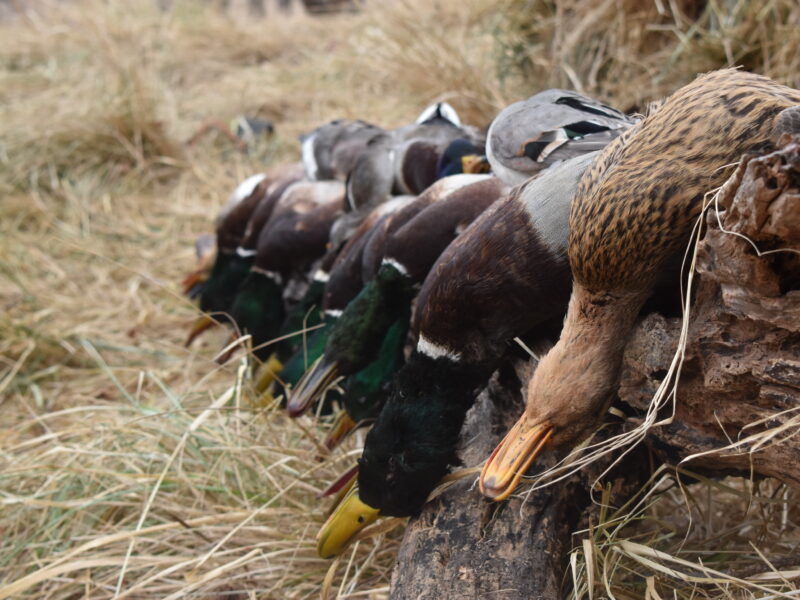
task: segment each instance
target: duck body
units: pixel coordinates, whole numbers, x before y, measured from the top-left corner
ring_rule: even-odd
[[[507,191],[507,187],[496,178],[477,175],[461,175],[441,180],[434,185],[444,188],[440,194],[423,194],[414,202],[398,214],[397,227],[390,234],[385,245],[382,262],[375,278],[350,304],[331,332],[326,350],[326,358],[338,363],[340,373],[349,375],[364,367],[372,358],[389,325],[403,312],[408,310],[416,291],[415,287],[422,282],[440,255],[464,229]]]
[[[405,321],[407,330],[411,302],[415,293],[415,285],[419,284],[440,253],[459,232],[507,189],[496,179],[486,175],[457,175],[438,180],[418,197],[384,221],[377,224],[364,252],[365,279],[369,280],[357,296],[350,301],[328,333],[324,359],[304,378],[303,385],[294,389],[289,407],[304,407],[313,402],[336,377],[354,375],[374,361],[381,361],[380,350],[388,330],[397,320]],[[375,395],[380,386],[374,377],[369,377],[374,383]],[[392,373],[385,370],[386,377]]]
[[[566,159],[601,149],[636,122],[624,114],[596,100],[568,90],[549,89],[507,107],[494,119],[487,134],[486,153],[493,172],[509,185],[517,185],[539,172]]]
[[[304,168],[307,178],[312,181],[337,179],[344,181],[372,139],[385,132],[381,128],[363,121],[338,119],[330,122],[301,137],[301,149]]]
[[[347,213],[332,232],[332,241],[336,244],[347,238],[350,233],[371,209],[394,195],[410,194],[415,196],[421,193],[437,179],[437,168],[442,154],[455,139],[464,138],[483,146],[479,134],[471,128],[462,127],[455,111],[445,103],[438,103],[422,112],[416,123],[386,132],[373,138],[354,166],[347,179]]]
[[[328,181],[324,182],[302,182],[293,184],[285,193],[280,204],[259,235],[257,251],[250,272],[242,283],[231,308],[231,316],[242,331],[251,334],[254,348],[277,336],[285,315],[283,300],[283,283],[296,271],[301,270],[324,254],[331,225],[341,211],[344,195],[344,187],[340,182]],[[262,349],[255,354],[260,357],[267,351]]]
[[[595,428],[612,397],[620,369],[622,353],[639,312],[657,282],[665,264],[683,255],[706,194],[721,185],[729,173],[723,167],[736,162],[744,153],[770,143],[790,120],[784,117],[800,113],[800,92],[744,71],[729,69],[707,73],[673,94],[641,122],[607,147],[582,179],[570,216],[569,259],[575,281],[560,341],[542,358],[530,382],[525,413],[488,460],[480,479],[483,492],[498,500],[508,496],[543,446],[577,443]]]
[[[385,515],[406,516],[416,512],[450,466],[457,463],[456,446],[465,415],[474,400],[474,390],[484,384],[507,351],[508,340],[561,317],[571,290],[567,253],[567,227],[570,202],[577,188],[579,179],[595,156],[591,154],[565,161],[510,192],[508,197],[495,203],[446,248],[429,273],[418,296],[413,323],[418,338],[417,347],[393,381],[391,395],[367,437],[359,469],[360,499]]]
[[[200,296],[200,308],[205,312],[222,312],[228,310],[239,286],[249,271],[255,252],[255,244],[258,234],[287,187],[303,178],[302,168],[298,163],[277,167],[266,173],[250,177],[237,186],[226,207],[218,218],[216,227],[217,255],[209,277]]]

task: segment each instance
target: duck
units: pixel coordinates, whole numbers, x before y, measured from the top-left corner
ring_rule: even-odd
[[[283,285],[294,272],[301,271],[324,254],[331,225],[341,211],[344,199],[344,184],[338,181],[296,182],[287,189],[274,213],[258,235],[257,250],[250,270],[236,294],[230,310],[231,317],[240,331],[251,335],[255,356],[260,357],[268,353],[262,344],[277,336],[285,315],[283,295]],[[227,359],[227,353],[221,360]]]
[[[347,302],[360,290],[362,283],[362,274],[359,267],[361,254],[367,241],[374,234],[377,224],[410,201],[411,197],[398,197],[393,200],[377,207],[342,249],[329,248],[312,278],[312,282],[300,303],[288,316],[282,327],[273,350],[256,385],[256,391],[266,399],[272,397],[271,393],[265,394],[273,382],[278,381],[287,393],[295,386],[306,371],[309,362],[313,363],[323,352],[327,338],[325,329],[334,322]],[[315,328],[306,339],[298,334],[307,328]],[[321,305],[322,311],[311,310]]]
[[[334,556],[364,526],[353,516],[362,516],[364,520],[390,516],[402,517],[417,514],[431,492],[458,460],[456,449],[465,414],[473,402],[476,391],[509,353],[508,340],[532,329],[534,336],[549,333],[565,310],[570,287],[567,245],[569,205],[583,171],[589,167],[597,152],[570,159],[515,188],[488,209],[445,249],[428,275],[417,298],[412,328],[417,332],[416,348],[392,380],[390,395],[367,438],[357,466],[357,488],[320,530],[318,550],[321,556]]]
[[[347,178],[347,194],[346,213],[335,226],[331,236],[332,244],[336,245],[344,241],[371,209],[395,195],[419,195],[437,179],[437,169],[442,154],[455,139],[465,139],[471,141],[479,148],[483,146],[483,138],[475,128],[462,125],[455,110],[449,104],[441,102],[430,106],[423,111],[414,123],[379,135],[370,140],[366,151],[361,154]]]
[[[366,438],[359,464],[359,499],[385,516],[409,516],[417,513],[434,487],[457,461],[456,449],[465,414],[475,399],[475,391],[482,387],[509,352],[512,338],[529,333],[534,337],[546,336],[556,327],[569,299],[570,277],[567,256],[567,226],[570,202],[576,191],[579,179],[597,154],[589,153],[555,165],[511,192],[488,209],[445,249],[429,273],[418,295],[412,325],[417,341],[416,347],[392,381],[390,396]]]
[[[561,161],[582,154],[601,149],[635,123],[635,119],[594,99],[569,90],[557,89],[548,89],[507,107],[500,112],[490,125],[486,140],[486,157],[493,173],[510,186],[521,184],[535,174]]]
[[[222,313],[228,309],[241,282],[248,272],[255,253],[255,243],[260,228],[269,217],[276,203],[288,186],[300,180],[303,176],[302,166],[298,163],[276,167],[270,171],[249,177],[239,184],[216,218],[216,244],[217,250],[214,263],[200,293],[199,306],[205,314],[196,320],[185,343],[187,347],[205,330],[216,325],[219,321],[208,313]],[[191,284],[185,280],[184,286]]]
[[[255,383],[255,390],[257,394],[261,395],[268,391],[273,383],[281,374],[285,367],[284,363],[296,353],[303,341],[303,333],[322,324],[322,315],[321,306],[325,285],[329,278],[329,273],[336,258],[336,252],[329,249],[312,270],[312,276],[307,288],[299,302],[287,311],[287,316],[281,327],[277,340],[267,361],[255,365],[261,368],[261,372]],[[271,394],[264,396],[265,401],[272,398]],[[298,380],[302,372],[296,376]],[[259,404],[266,404],[264,400]]]
[[[486,209],[506,193],[508,188],[496,178],[486,175],[467,175],[463,174],[442,178],[396,215],[383,249],[381,263],[376,275],[349,304],[330,329],[323,359],[315,365],[292,394],[288,405],[301,407],[310,404],[339,376],[354,376],[381,355],[380,349],[388,330],[399,320],[408,326],[412,301],[418,288],[438,257],[456,236]],[[358,419],[347,422],[352,427]]]
[[[353,297],[358,294],[364,282],[371,275],[362,271],[362,253],[373,237],[382,236],[386,224],[391,222],[394,214],[414,199],[409,196],[399,196],[390,201],[377,206],[358,228],[341,250],[331,249],[335,257],[328,271],[314,276],[324,282],[324,291],[322,295],[322,327],[312,332],[303,348],[298,349],[285,364],[285,368],[280,374],[281,383],[289,396],[292,388],[299,383],[305,375],[309,363],[313,364],[322,355],[327,341],[327,333]],[[305,411],[307,405],[298,410],[290,402],[287,407],[291,417],[297,417]]]
[[[483,174],[491,172],[491,166],[482,148],[478,147],[473,141],[463,138],[457,138],[448,145],[439,157],[436,167],[436,180],[449,176],[460,174]]]
[[[307,179],[313,181],[334,179],[344,181],[371,140],[386,131],[381,128],[361,120],[336,119],[320,126],[308,133],[300,136],[302,160]]]
[[[479,480],[482,493],[497,502],[513,493],[527,469],[545,448],[573,447],[597,428],[614,394],[626,343],[641,310],[670,261],[679,261],[690,241],[691,232],[701,212],[705,195],[721,185],[730,173],[725,167],[737,162],[747,152],[768,146],[785,132],[800,133],[800,92],[759,75],[732,68],[706,73],[674,93],[635,126],[611,143],[581,179],[569,218],[569,262],[574,280],[564,325],[557,343],[540,361],[528,384],[525,412],[486,461]]]

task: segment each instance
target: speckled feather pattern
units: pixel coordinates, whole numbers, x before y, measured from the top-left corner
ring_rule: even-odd
[[[651,286],[662,263],[687,243],[693,225],[701,209],[703,196],[720,185],[731,172],[723,167],[736,161],[746,152],[774,138],[777,116],[785,109],[800,104],[800,92],[776,83],[764,77],[728,68],[703,75],[671,96],[642,121],[609,145],[582,178],[570,215],[569,257],[574,279],[590,292],[601,293],[611,290],[637,291]]]

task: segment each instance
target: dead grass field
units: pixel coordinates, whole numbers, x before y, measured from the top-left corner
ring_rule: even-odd
[[[189,351],[181,344],[197,310],[178,293],[178,281],[193,266],[193,237],[210,229],[214,212],[241,178],[298,155],[297,134],[333,117],[362,118],[390,128],[407,121],[432,100],[451,101],[467,122],[485,126],[500,107],[549,86],[572,87],[633,110],[689,81],[697,71],[738,64],[800,87],[800,10],[795,1],[589,0],[545,1],[411,0],[370,4],[360,14],[234,22],[210,6],[185,0],[163,14],[154,2],[40,1],[27,14],[0,21],[0,540],[0,599],[149,598],[386,598],[399,530],[368,537],[333,564],[316,558],[314,537],[325,513],[313,495],[352,460],[357,440],[321,462],[310,439],[321,431],[308,417],[295,425],[277,411],[253,408],[243,362],[220,368],[211,360],[226,336],[217,331]],[[703,598],[797,597],[798,563],[777,560],[799,555],[798,494],[772,482],[710,481],[681,490],[666,477],[638,510],[576,537],[573,572],[582,598]],[[191,148],[183,143],[208,119],[228,120],[240,114],[273,119],[278,133],[244,156],[214,134]],[[734,578],[698,576],[702,581],[678,585],[676,573],[697,574],[696,560]],[[755,574],[784,569],[780,576],[749,581]]]

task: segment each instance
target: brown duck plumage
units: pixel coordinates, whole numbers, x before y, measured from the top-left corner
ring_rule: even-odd
[[[800,106],[800,93],[763,77],[729,68],[706,74],[676,92],[640,123],[610,144],[585,174],[572,205],[570,219],[569,256],[574,282],[568,312],[560,340],[540,363],[529,384],[526,411],[489,459],[480,478],[482,491],[497,500],[508,496],[544,444],[573,444],[590,433],[608,405],[617,379],[623,350],[637,315],[667,263],[686,247],[706,194],[721,185],[730,172],[722,167],[738,161],[743,154],[770,141],[791,128]]]

